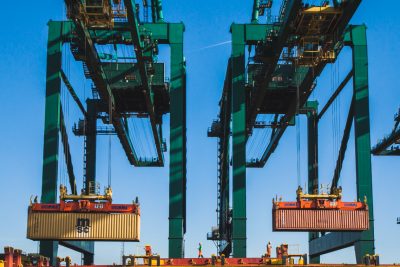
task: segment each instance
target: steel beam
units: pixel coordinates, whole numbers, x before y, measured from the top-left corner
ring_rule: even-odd
[[[151,10],[152,18],[152,22],[155,23],[157,22],[157,13],[155,0],[151,0]]]
[[[61,138],[63,146],[63,150],[67,169],[71,191],[72,194],[76,195],[77,193],[76,180],[73,168],[72,157],[71,158],[70,148],[69,144],[67,131],[66,129],[62,106],[60,106],[60,128]]]
[[[333,232],[335,233],[330,233],[313,240],[309,244],[309,250],[310,258],[315,258],[327,253],[328,253],[348,247],[353,246],[356,241],[360,239],[361,233],[357,232]]]
[[[94,261],[93,259],[94,257],[94,242],[74,241],[60,241],[59,244],[63,246],[78,252],[82,253],[84,256],[84,265],[93,265]]]
[[[62,128],[61,105],[60,98],[62,74],[62,46],[66,36],[71,36],[71,30],[69,22],[56,22],[50,21],[48,24],[49,29],[48,36],[47,59],[46,82],[45,124],[44,135],[43,165],[42,182],[42,188],[41,203],[56,203],[57,199],[58,160],[59,158],[59,134]],[[58,242],[54,241],[40,241],[40,254],[51,259],[51,265],[56,266],[58,246]],[[86,252],[85,257],[90,255]]]
[[[270,141],[260,160],[254,163],[249,163],[247,167],[260,168],[264,167],[269,158],[275,150],[278,145],[280,140],[290,123],[293,119],[296,114],[297,110],[297,105],[292,105],[286,114],[280,119],[279,124],[279,128],[274,131]],[[310,95],[314,87],[313,80],[321,73],[325,66],[325,64],[322,64],[317,67],[313,69],[311,68],[299,68],[302,70],[295,73],[297,76],[293,79],[301,81],[301,84],[299,85],[300,99],[298,100],[301,108]]]
[[[41,203],[56,203],[57,199],[57,189],[58,169],[59,149],[60,114],[61,102],[60,104],[61,81],[61,77],[60,73],[62,65],[62,45],[63,27],[62,23],[57,23],[49,22],[47,54],[46,87],[45,116],[44,137],[43,163],[42,182],[42,188]],[[58,242],[52,241],[40,241],[40,254],[51,259],[51,265],[55,266],[56,262],[58,246]]]
[[[259,10],[260,2],[259,0],[254,0],[253,4],[252,19],[251,18],[252,23],[258,23],[259,14]]]
[[[169,33],[169,38],[171,53],[171,73],[170,96],[170,167],[169,204],[169,258],[184,258],[184,234],[186,231],[186,70],[183,52],[183,40],[184,24],[175,24]]]
[[[162,8],[162,0],[154,0],[156,8],[157,16],[157,22],[163,22],[164,20],[164,18]]]
[[[318,101],[308,101],[306,107],[311,110],[307,112],[307,132],[308,154],[308,194],[314,194],[318,193],[319,184],[318,167],[318,105]],[[309,242],[319,237],[319,232],[310,232],[309,235]],[[310,257],[310,263],[320,263],[320,256]]]
[[[107,82],[107,79],[98,56],[98,54],[93,41],[89,32],[84,26],[82,22],[76,21],[74,30],[79,37],[83,39],[83,45],[86,49],[86,63],[92,76],[92,79],[98,91],[101,98],[107,105],[112,114],[112,122],[118,137],[121,143],[129,161],[133,165],[137,166],[141,164],[137,160],[136,152],[125,129],[123,124],[121,122],[121,118],[117,116],[118,114],[117,109],[116,111],[115,101],[109,85]]]
[[[331,191],[332,193],[333,189],[337,187],[340,176],[341,171],[347,147],[348,142],[350,135],[351,130],[354,117],[354,98],[353,98],[350,106],[348,114],[342,139],[341,144],[339,151],[333,178],[332,179],[331,187]]]
[[[68,79],[63,70],[61,70],[60,73],[61,73],[61,77],[66,87],[70,93],[72,97],[78,106],[84,116],[86,117],[86,112],[84,107],[82,103],[76,93]]]
[[[323,108],[320,112],[318,116],[318,120],[320,120],[325,113],[329,108],[336,98],[342,91],[353,76],[353,70],[351,70],[342,82],[329,99],[325,106]]]
[[[138,18],[136,12],[134,0],[124,0],[125,6],[127,10],[127,15],[132,37],[134,49],[134,53],[136,54],[137,63],[139,70],[144,93],[147,110],[148,112],[154,140],[156,148],[159,166],[164,166],[164,161],[163,154],[161,144],[161,140],[158,128],[160,127],[157,123],[161,120],[156,117],[155,112],[153,94],[151,86],[149,80],[147,72],[146,61],[144,53],[145,48],[139,30],[139,23]],[[158,10],[161,6],[161,0],[157,0],[157,10],[158,14],[162,16],[162,11]]]
[[[221,123],[222,132],[219,139],[220,175],[219,179],[220,187],[220,193],[219,220],[219,232],[222,243],[220,241],[220,253],[229,256],[232,251],[232,232],[230,218],[230,196],[229,173],[230,168],[229,163],[230,136],[231,130],[230,124],[231,120],[232,96],[232,71],[231,58],[228,62],[224,85],[223,96],[221,100],[221,110],[219,118]]]
[[[373,201],[372,182],[370,132],[369,101],[368,65],[367,41],[366,34],[366,25],[360,25],[358,26],[350,26],[350,32],[352,41],[354,80],[353,78],[354,98],[354,117],[355,139],[356,165],[357,191],[357,195],[359,199],[367,198],[369,207],[369,212],[370,226],[369,230],[361,233],[361,238],[355,244],[356,255],[357,263],[361,263],[365,254],[375,254],[374,237],[374,212]]]
[[[385,138],[375,146],[372,150],[372,154],[375,155],[387,155],[385,156],[394,155],[399,155],[400,151],[397,149],[390,149],[389,147],[395,144],[400,140],[400,129],[399,129],[392,131],[392,132],[389,136]]]
[[[247,242],[246,231],[246,143],[247,136],[246,121],[246,103],[245,80],[245,29],[244,25],[236,24],[231,25],[232,39],[232,54],[231,58],[232,62],[232,139],[233,143],[232,150],[233,180],[233,218],[232,222],[233,226],[232,238],[233,242],[233,256],[239,258],[246,257]]]
[[[353,61],[353,98],[354,112],[352,112],[354,117],[355,138],[356,170],[357,198],[362,200],[365,196],[368,200],[370,225],[369,230],[358,233],[332,233],[311,241],[310,244],[310,256],[317,256],[347,247],[354,245],[357,263],[363,263],[363,257],[367,254],[375,254],[374,239],[374,222],[373,203],[372,180],[370,145],[370,129],[369,106],[368,63],[366,29],[366,25],[360,25],[356,26],[350,25],[347,30],[344,39],[346,44],[351,46],[353,51],[352,57]],[[351,125],[349,117],[352,117],[350,112],[347,122],[347,126]]]
[[[252,98],[249,114],[247,114],[248,118],[248,127],[252,127],[254,125],[256,118],[261,106],[263,103],[267,88],[271,79],[272,75],[275,70],[283,49],[287,41],[289,35],[291,24],[301,6],[302,2],[301,0],[292,0],[288,2],[283,19],[278,31],[278,35],[276,39],[271,43],[271,47],[273,47],[273,51],[271,51],[271,60],[268,62],[262,82],[258,85],[258,89]],[[262,35],[265,36],[266,32]]]

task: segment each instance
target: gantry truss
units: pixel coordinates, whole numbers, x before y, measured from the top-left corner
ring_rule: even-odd
[[[361,0],[336,1],[326,1],[320,6],[312,6],[300,0],[283,0],[279,15],[275,20],[265,24],[259,23],[258,13],[267,13],[264,8],[271,8],[271,1],[262,1],[254,0],[252,24],[231,24],[232,50],[228,63],[220,106],[218,120],[214,121],[208,132],[208,136],[218,138],[218,225],[208,237],[218,242],[220,254],[231,255],[233,250],[233,257],[246,257],[246,168],[260,168],[264,167],[288,127],[294,125],[295,116],[303,114],[308,117],[308,176],[309,194],[318,190],[318,122],[346,85],[352,78],[353,84],[353,95],[336,166],[333,172],[332,187],[336,186],[339,179],[351,128],[354,121],[355,138],[357,195],[361,200],[366,196],[368,200],[370,221],[370,229],[361,233],[332,233],[328,234],[310,233],[309,251],[312,262],[319,262],[320,255],[349,246],[355,246],[357,262],[362,262],[362,257],[366,254],[374,254],[374,230],[370,144],[370,135],[368,83],[368,67],[366,29],[365,25],[349,25],[350,20],[360,4]],[[316,85],[316,79],[323,71],[327,65],[334,62],[345,45],[352,49],[353,68],[322,109],[318,112],[318,102],[308,100]],[[246,146],[254,129],[271,128],[272,133],[269,142],[260,158],[246,159]],[[269,124],[256,120],[259,114],[273,114],[273,121]],[[246,59],[246,46],[250,52],[255,46],[255,52]],[[230,189],[229,174],[232,170],[232,189]],[[230,192],[232,192],[232,210],[230,206]]]
[[[399,111],[394,117],[395,124],[391,133],[378,142],[372,150],[372,154],[376,156],[400,156],[400,146],[399,148],[400,140],[400,130],[399,126],[400,122],[400,109]]]
[[[84,193],[90,194],[90,186],[96,179],[96,135],[116,134],[129,161],[135,167],[164,167],[164,155],[166,145],[162,133],[162,116],[170,112],[170,159],[169,254],[171,258],[183,257],[183,240],[186,229],[186,70],[183,52],[184,25],[180,23],[169,23],[164,21],[161,0],[143,1],[142,6],[145,18],[142,22],[138,13],[140,6],[133,0],[85,0],[65,0],[69,21],[50,21],[48,37],[44,143],[42,189],[41,203],[57,203],[57,182],[60,153],[59,146],[61,141],[72,194],[78,194],[68,134],[61,100],[61,88],[63,83],[84,117],[74,126],[73,133],[78,136],[84,136]],[[86,100],[86,108],[78,96],[62,67],[63,51],[63,45],[68,45],[75,60],[82,62],[85,76],[93,82],[93,97]],[[133,133],[127,125],[130,117],[145,118],[149,120],[152,136],[146,136],[154,146],[156,154],[150,158],[140,155],[132,137]],[[85,265],[93,264],[94,243],[80,242],[60,242],[60,244],[83,253]],[[164,63],[157,62],[158,45],[170,45],[170,81],[165,78]],[[99,52],[101,46],[124,46],[131,51],[132,57],[131,61],[124,61],[119,54],[107,55]],[[58,241],[41,241],[40,253],[51,258],[54,267],[56,264]],[[151,8],[152,22],[147,21],[147,8]],[[98,125],[100,119],[103,126]]]

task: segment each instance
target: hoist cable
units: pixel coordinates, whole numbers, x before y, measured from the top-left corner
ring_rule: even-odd
[[[111,153],[112,155],[111,148],[111,135],[109,135],[108,150],[108,187],[111,187],[111,178],[112,180],[111,173]],[[109,123],[112,124],[113,120],[113,108],[111,99],[110,98],[109,105]]]
[[[300,167],[301,161],[301,154],[300,156],[301,150],[300,152],[301,148],[300,141],[301,143],[300,132],[300,119],[299,115],[300,107],[300,89],[298,75],[296,75],[297,79],[296,80],[296,85],[297,89],[296,90],[296,135],[297,155],[297,182],[298,186],[301,186],[301,165]],[[295,71],[297,74],[298,70],[297,66],[295,66],[295,67]]]
[[[112,156],[111,158],[112,152],[112,144],[111,135],[109,135],[108,146],[108,187],[111,187],[112,183],[111,185],[112,180],[110,179],[112,179],[111,170],[111,164]]]

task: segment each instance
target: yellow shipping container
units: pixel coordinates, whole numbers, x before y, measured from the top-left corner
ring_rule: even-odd
[[[115,214],[105,213],[71,213],[37,212],[28,211],[28,217],[27,238],[34,240],[74,240],[109,241],[140,241],[140,214],[122,213]]]

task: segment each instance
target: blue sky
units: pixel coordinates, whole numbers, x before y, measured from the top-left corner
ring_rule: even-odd
[[[64,1],[42,0],[40,4],[30,1],[21,1],[17,14],[15,4],[7,0],[3,5],[5,12],[2,17],[2,30],[0,46],[0,112],[2,119],[0,138],[0,179],[3,185],[0,197],[0,247],[10,245],[28,252],[37,251],[37,243],[25,238],[27,206],[31,195],[40,194],[41,184],[44,108],[47,29],[46,23],[51,19],[58,20],[64,17]],[[171,0],[164,2],[164,15],[167,21],[176,22],[182,21],[186,24],[185,46],[188,74],[187,102],[188,136],[188,186],[186,252],[187,257],[195,256],[197,243],[202,241],[205,256],[215,252],[215,246],[206,240],[206,234],[216,222],[216,140],[207,138],[206,131],[218,112],[218,105],[230,49],[229,43],[208,49],[201,48],[230,40],[229,27],[232,22],[242,23],[250,21],[252,1]],[[370,90],[371,139],[372,145],[392,129],[393,116],[399,106],[398,71],[395,67],[398,63],[400,37],[399,2],[391,0],[381,4],[376,1],[363,1],[351,23],[366,23],[368,27]],[[265,244],[270,240],[274,246],[281,243],[298,244],[301,252],[307,252],[307,233],[271,233],[271,199],[277,194],[288,200],[294,199],[297,179],[296,127],[288,129],[265,169],[247,170],[248,246],[248,255],[257,257],[264,253]],[[112,180],[115,202],[129,202],[139,195],[142,207],[142,242],[138,244],[125,244],[126,253],[142,252],[143,244],[151,244],[155,252],[167,257],[168,235],[168,168],[156,169],[138,169],[130,166],[117,140],[113,137]],[[400,214],[398,195],[399,180],[395,166],[400,163],[398,158],[372,158],[373,165],[376,249],[385,263],[399,262],[398,241],[400,237],[400,227],[394,222]],[[339,140],[338,133],[343,130],[352,88],[346,88],[343,94],[320,124],[320,181],[327,184],[332,176]],[[317,98],[323,106],[328,96],[350,68],[349,51],[345,50],[335,66],[328,67],[318,81],[318,86],[312,98]],[[341,178],[345,199],[350,201],[355,198],[354,139],[352,134]],[[118,243],[96,243],[96,263],[119,263],[122,245]],[[108,138],[99,137],[97,178],[104,186],[107,182],[107,150]],[[80,73],[81,65],[70,63],[70,78],[80,97],[88,96],[90,83],[84,81]],[[301,117],[300,184],[306,183],[306,121]],[[82,176],[82,140],[71,135],[70,140],[74,157],[74,164],[77,176]],[[354,250],[350,248],[322,257],[323,262],[354,262]],[[65,96],[62,102],[68,106],[67,122],[69,129],[80,116],[72,100]],[[66,249],[61,249],[60,254],[73,256],[76,261],[80,258],[78,254]],[[60,181],[66,180],[65,167],[60,166]],[[160,61],[166,60],[167,50],[162,47]],[[340,124],[334,126],[333,119]]]

